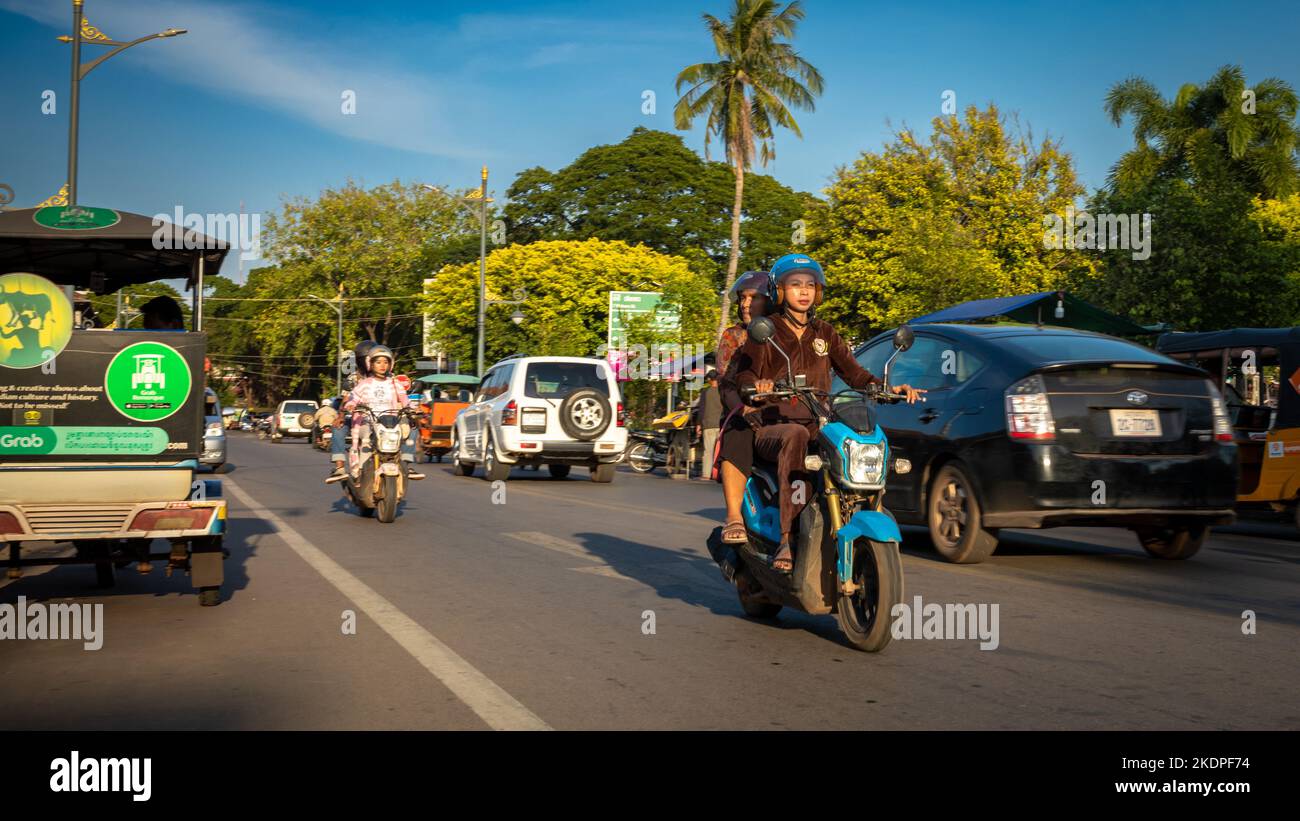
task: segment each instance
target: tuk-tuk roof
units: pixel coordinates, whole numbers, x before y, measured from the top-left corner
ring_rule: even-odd
[[[1159,336],[1155,347],[1163,353],[1191,353],[1227,349],[1268,347],[1279,348],[1284,346],[1300,344],[1300,327],[1287,328],[1240,328],[1206,332],[1182,333],[1166,333]]]
[[[415,381],[433,385],[459,385],[476,386],[480,380],[477,376],[462,374],[432,374],[418,377]]]
[[[200,255],[205,259],[205,275],[216,274],[229,248],[228,243],[190,230],[188,237],[190,248],[186,248],[186,229],[166,220],[104,208],[84,208],[82,218],[62,206],[0,211],[0,274],[19,272],[38,274],[60,284],[87,288],[94,274],[103,274],[104,282],[96,291],[108,294],[128,285],[170,279],[193,280]]]

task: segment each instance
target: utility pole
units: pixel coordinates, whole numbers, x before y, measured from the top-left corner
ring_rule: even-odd
[[[486,220],[488,200],[487,195],[488,167],[484,165],[481,172],[480,203],[481,240],[480,247],[480,273],[477,327],[477,375],[481,378],[484,373],[485,345],[485,320],[486,298],[485,275],[486,241]]]

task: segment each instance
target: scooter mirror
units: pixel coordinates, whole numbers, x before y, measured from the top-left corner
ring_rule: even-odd
[[[915,336],[913,331],[908,325],[902,325],[896,331],[893,340],[893,346],[901,352],[906,351],[911,348],[915,340]]]
[[[749,338],[761,343],[766,343],[775,334],[775,326],[771,319],[767,317],[761,316],[753,319],[748,327],[748,334]]]

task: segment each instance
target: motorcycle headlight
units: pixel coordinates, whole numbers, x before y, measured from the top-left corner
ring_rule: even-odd
[[[402,438],[399,430],[382,430],[379,435],[379,448],[381,452],[388,453],[392,453],[400,450]]]
[[[856,442],[847,439],[844,443],[847,460],[845,467],[847,482],[854,485],[878,485],[883,483],[885,465],[884,448],[878,444]]]

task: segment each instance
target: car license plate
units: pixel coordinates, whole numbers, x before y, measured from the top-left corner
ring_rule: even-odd
[[[545,429],[547,422],[546,414],[545,410],[537,411],[524,410],[522,421],[523,425],[530,428]]]
[[[1109,410],[1113,435],[1117,437],[1160,437],[1162,433],[1158,410],[1152,409],[1134,410],[1124,409],[1113,409]]]

